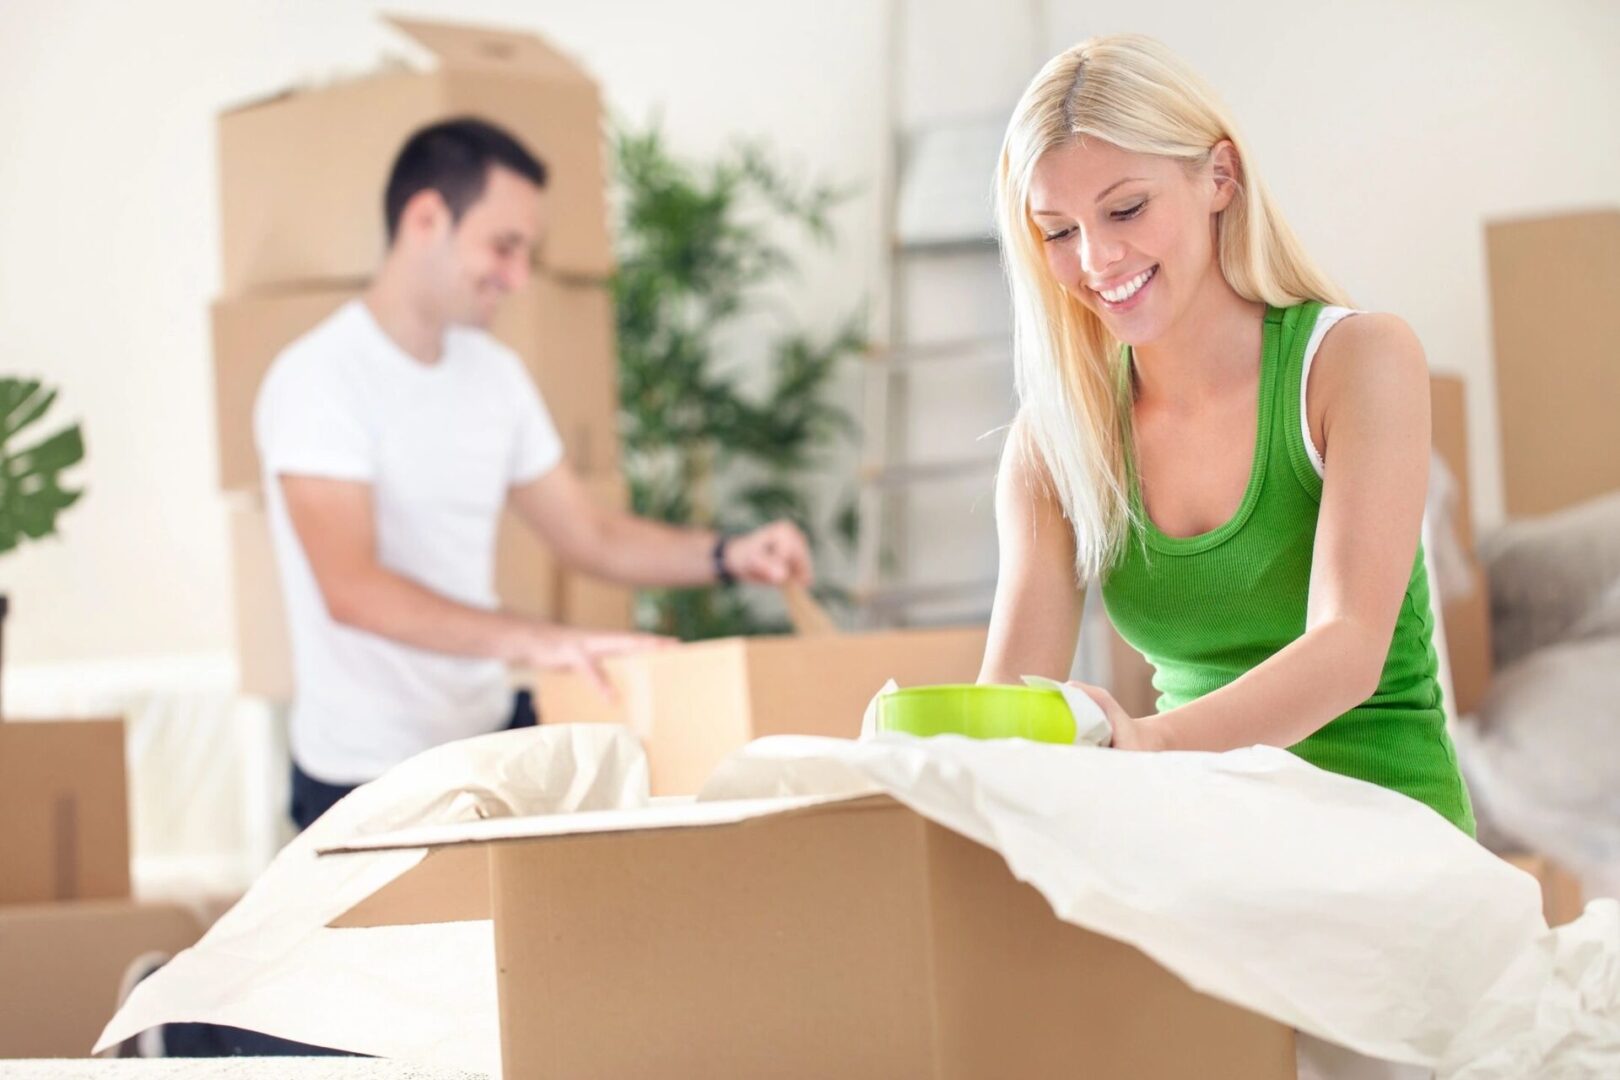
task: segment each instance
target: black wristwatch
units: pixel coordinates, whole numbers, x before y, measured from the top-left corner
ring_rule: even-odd
[[[715,579],[718,584],[724,586],[729,586],[736,583],[736,578],[727,567],[725,561],[725,554],[727,546],[732,538],[731,534],[721,532],[717,537],[712,550],[711,555]]]

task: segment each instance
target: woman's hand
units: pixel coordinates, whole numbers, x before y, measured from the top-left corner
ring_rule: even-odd
[[[1135,719],[1121,706],[1107,690],[1101,687],[1071,680],[1067,685],[1080,689],[1102,709],[1112,729],[1111,748],[1125,750],[1152,751],[1167,749],[1162,733],[1151,718]]]

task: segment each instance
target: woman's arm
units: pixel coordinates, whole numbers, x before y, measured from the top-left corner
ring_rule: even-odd
[[[1133,719],[1090,687],[1116,725],[1115,744],[1126,748],[1224,750],[1262,743],[1287,748],[1375,693],[1415,559],[1426,495],[1430,449],[1429,382],[1423,350],[1409,326],[1394,316],[1368,314],[1345,320],[1325,337],[1312,370],[1311,396],[1323,409],[1323,452],[1332,446],[1316,533],[1304,635],[1231,683],[1186,705],[1153,717]]]
[[[997,584],[985,657],[978,681],[982,683],[1018,684],[1022,675],[1040,675],[1059,680],[1066,679],[1073,663],[1084,596],[1075,583],[1075,542],[1043,464],[1023,433],[1022,425],[1015,421],[1003,454],[996,486],[996,518],[1000,552]]]

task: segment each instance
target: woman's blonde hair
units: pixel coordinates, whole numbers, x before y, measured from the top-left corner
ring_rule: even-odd
[[[1216,255],[1224,278],[1241,297],[1282,307],[1312,299],[1345,304],[1340,292],[1313,264],[1255,173],[1247,147],[1223,105],[1192,70],[1158,41],[1137,34],[1089,39],[1050,60],[1026,89],[1008,124],[996,178],[997,229],[1013,302],[1016,376],[1021,415],[1015,436],[1045,469],[1075,535],[1077,577],[1082,584],[1100,578],[1122,554],[1133,523],[1131,500],[1131,385],[1122,373],[1122,349],[1098,317],[1049,273],[1041,233],[1029,215],[1028,199],[1034,165],[1047,152],[1082,136],[1098,139],[1127,151],[1175,158],[1191,168],[1205,164],[1219,141],[1230,140],[1238,157],[1238,193],[1217,219]]]

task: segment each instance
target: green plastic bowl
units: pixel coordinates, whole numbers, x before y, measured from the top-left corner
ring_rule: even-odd
[[[982,739],[1013,738],[1072,745],[1076,736],[1076,722],[1060,690],[1004,685],[942,685],[897,689],[878,698],[875,727],[881,732],[900,732],[917,736],[953,734]]]

